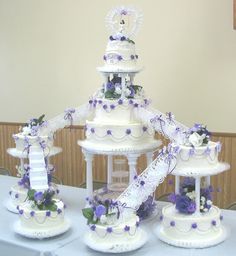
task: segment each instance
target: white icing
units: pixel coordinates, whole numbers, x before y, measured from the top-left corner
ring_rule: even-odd
[[[14,206],[16,207],[25,201],[27,197],[28,189],[18,185],[13,185],[10,190],[9,192],[11,201]]]

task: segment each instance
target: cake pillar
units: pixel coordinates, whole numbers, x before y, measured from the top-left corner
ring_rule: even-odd
[[[24,170],[24,159],[22,158],[20,158],[20,164],[21,170]]]
[[[205,178],[206,186],[209,187],[211,183],[211,181],[210,176],[206,176]]]
[[[113,165],[113,159],[112,155],[108,155],[107,158],[108,158],[107,161],[108,161],[107,164],[107,184],[111,184],[112,183],[112,179]]]
[[[83,150],[84,156],[85,156],[86,166],[86,183],[87,197],[92,197],[93,193],[93,175],[92,170],[93,172],[92,168],[93,154],[88,153],[87,151]]]
[[[129,184],[132,183],[132,182],[134,178],[137,173],[136,168],[137,162],[137,158],[140,156],[135,154],[136,155],[131,154],[133,155],[129,155],[127,156],[129,168]]]
[[[195,213],[199,214],[200,212],[200,179],[202,178],[198,177],[195,177],[195,194],[196,198],[195,199],[196,209]]]
[[[122,92],[121,97],[122,99],[125,98],[125,93],[126,85],[125,78],[126,74],[123,73],[119,75],[121,75],[121,80]]]
[[[180,178],[179,176],[175,176],[175,194],[179,194]]]

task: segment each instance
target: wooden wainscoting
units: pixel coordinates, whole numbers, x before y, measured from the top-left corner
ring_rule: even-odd
[[[67,128],[61,130],[56,133],[54,145],[62,147],[63,152],[51,158],[51,162],[56,168],[55,176],[62,180],[63,184],[75,186],[79,186],[85,182],[85,161],[81,149],[77,144],[77,140],[84,140],[84,131],[82,126],[73,126],[71,129]],[[230,163],[231,167],[230,171],[225,172],[219,175],[212,177],[212,184],[214,188],[219,188],[222,192],[214,192],[214,202],[221,207],[226,207],[231,203],[236,201],[236,134],[218,133],[213,133],[213,141],[221,141],[223,145],[222,151],[220,155],[220,160]],[[16,167],[19,163],[19,160],[10,156],[6,153],[7,148],[14,147],[14,142],[12,138],[12,134],[17,133],[20,124],[10,123],[0,123],[0,165],[11,171],[12,175],[16,175]],[[94,180],[101,182],[106,182],[106,157],[102,156],[96,156],[94,162],[93,169],[94,167]],[[165,181],[158,188],[156,192],[157,197],[170,192],[174,191],[174,184],[170,185],[174,179],[170,174]],[[146,160],[144,156],[141,156],[138,160],[138,168],[139,172],[145,168],[146,164]],[[163,140],[163,144],[167,144],[168,141],[157,134],[156,137]]]

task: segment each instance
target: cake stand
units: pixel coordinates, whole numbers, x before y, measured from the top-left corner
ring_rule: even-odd
[[[20,167],[23,171],[24,167],[25,161],[28,157],[28,156],[27,152],[23,152],[14,148],[8,148],[7,151],[8,154],[12,156],[20,159]],[[16,213],[18,213],[18,209],[17,211],[16,206],[13,202],[11,198],[8,198],[4,203],[5,207],[11,212]],[[46,160],[49,165],[49,160],[51,156],[54,156],[62,152],[62,148],[58,147],[52,147],[48,153],[46,157]]]
[[[216,245],[224,241],[227,236],[227,230],[221,223],[222,217],[220,214],[220,209],[213,205],[208,212],[204,213],[200,212],[200,199],[201,179],[204,179],[207,188],[210,186],[210,177],[220,173],[229,169],[230,165],[226,163],[219,163],[211,168],[181,168],[176,167],[171,174],[175,176],[175,194],[180,194],[180,176],[185,177],[191,177],[195,179],[195,201],[196,209],[193,214],[184,214],[178,213],[173,204],[165,206],[162,210],[161,223],[159,227],[155,231],[155,232],[160,240],[174,246],[188,248],[203,248]]]
[[[117,147],[107,145],[99,146],[95,143],[91,143],[90,141],[85,140],[83,141],[78,141],[78,143],[82,148],[86,163],[86,181],[87,197],[93,197],[93,170],[92,170],[94,155],[103,155],[107,156],[107,184],[111,184],[112,180],[113,162],[113,156],[123,156],[127,157],[129,168],[129,183],[132,182],[136,174],[136,170],[137,160],[139,156],[145,154],[147,159],[147,166],[153,161],[153,154],[156,150],[162,143],[158,140],[153,140],[153,142],[147,144],[143,144],[132,146],[123,147],[115,146]]]

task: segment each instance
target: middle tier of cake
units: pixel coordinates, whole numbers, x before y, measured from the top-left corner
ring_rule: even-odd
[[[94,121],[86,121],[86,137],[88,141],[93,142],[97,142],[108,145],[131,146],[139,145],[141,143],[146,143],[153,142],[154,138],[154,130],[140,123],[120,124],[106,124]]]

